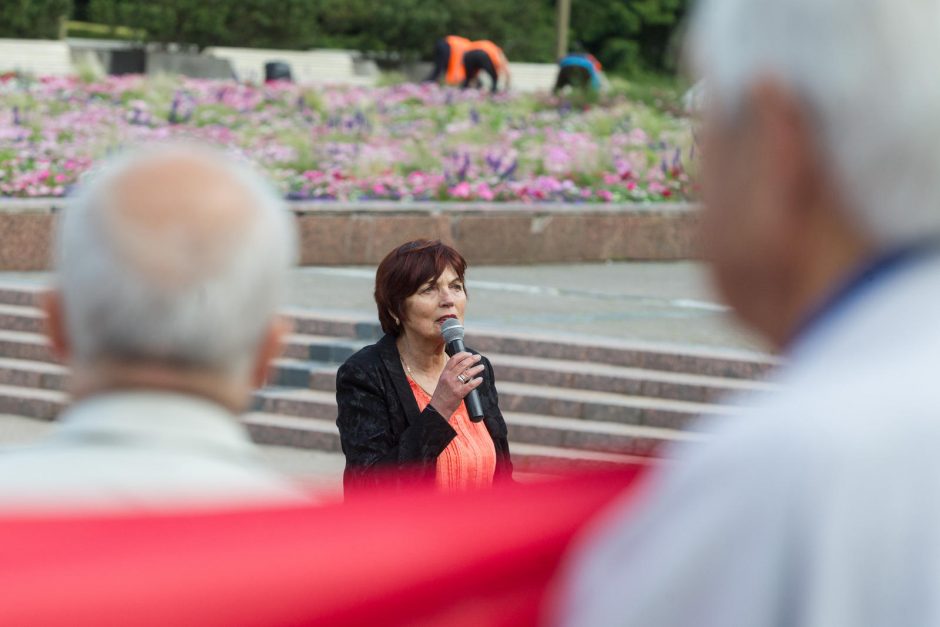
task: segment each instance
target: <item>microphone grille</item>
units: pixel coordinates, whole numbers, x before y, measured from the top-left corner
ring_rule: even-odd
[[[447,318],[441,325],[441,334],[445,342],[449,343],[455,340],[463,340],[465,331],[463,326],[456,318]]]

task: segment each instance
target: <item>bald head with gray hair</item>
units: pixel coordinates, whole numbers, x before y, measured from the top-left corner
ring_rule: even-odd
[[[760,79],[771,79],[791,90],[802,102],[811,116],[818,144],[848,198],[853,217],[881,248],[890,248],[940,234],[940,90],[940,76],[935,63],[940,57],[940,2],[933,0],[700,0],[692,17],[686,45],[693,72],[706,79],[708,100],[724,109],[726,115],[733,118],[745,104],[747,92]]]
[[[225,378],[244,377],[256,363],[281,301],[288,269],[296,257],[296,235],[290,213],[266,182],[250,169],[215,150],[184,144],[171,144],[121,154],[92,175],[61,216],[56,244],[56,259],[61,327],[69,358],[78,369],[104,364],[139,365],[209,373]]]

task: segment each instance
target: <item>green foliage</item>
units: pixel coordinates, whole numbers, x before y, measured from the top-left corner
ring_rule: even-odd
[[[226,45],[252,47],[307,48],[315,44],[314,32],[317,5],[309,0],[281,0],[276,3],[266,0],[162,0],[158,3],[147,0],[90,0],[88,7],[89,19],[115,28],[119,26],[145,31],[147,41],[164,44],[174,43],[194,45],[200,49],[212,45]]]
[[[410,82],[406,76],[406,75],[398,71],[385,71],[380,74],[376,82],[376,86],[381,87],[389,87],[404,84]]]
[[[112,39],[130,41],[139,41],[145,39],[146,33],[142,30],[137,30],[121,26],[110,26],[106,24],[100,24],[70,20],[65,23],[67,37],[96,39],[97,38]]]
[[[435,37],[429,33],[445,33],[449,15],[448,8],[442,2],[421,0],[394,0],[378,2],[374,0],[318,0],[318,13],[317,20],[318,30],[325,34],[325,41],[328,46],[380,52],[393,52],[415,57],[417,52],[429,48]]]
[[[441,33],[441,37],[451,33],[463,35],[471,39],[489,39],[501,46],[510,60],[537,62],[555,62],[555,20],[554,1],[546,11],[545,1],[517,0],[510,2],[503,0],[474,0],[476,1],[453,2],[451,10],[452,21],[448,32]]]
[[[393,53],[407,59],[429,58],[435,39],[451,34],[459,34],[472,39],[489,39],[499,44],[510,59],[551,62],[553,58],[554,24],[553,13],[547,9],[544,0],[515,0],[509,3],[502,0],[457,0],[446,3],[430,0],[319,0],[318,29],[323,35],[325,45],[369,51]]]
[[[58,39],[60,34],[60,26],[61,20],[68,17],[72,10],[72,0],[3,0],[0,4],[0,37],[11,38],[46,39]]]
[[[629,81],[615,76],[611,82],[611,95],[620,95],[631,101],[643,104],[652,109],[677,117],[682,117],[686,115],[682,101],[682,97],[691,86],[683,78],[673,75],[659,75],[643,73],[631,77]]]
[[[490,39],[502,47],[511,61],[550,62],[555,60],[556,0],[389,0],[198,0],[88,0],[87,14],[90,21],[145,31],[149,41],[161,43],[189,43],[201,48],[212,45],[299,49],[330,47],[359,50],[394,59],[429,59],[435,39],[454,33],[473,39]],[[674,33],[685,12],[688,0],[572,0],[571,33],[572,49],[581,48],[598,56],[609,72],[631,74],[641,71],[671,70]],[[68,3],[72,0],[47,0],[31,4]],[[17,5],[30,4],[30,0],[11,0]]]
[[[319,0],[280,0],[276,2],[269,0],[240,0],[236,2],[222,2],[226,5],[222,31],[214,41],[207,41],[205,45],[221,45],[266,48],[285,48],[304,49],[319,46],[321,37],[317,25],[317,17],[321,10]]]
[[[571,39],[586,50],[596,55],[608,71],[630,74],[651,70],[655,71],[674,70],[673,40],[677,27],[685,14],[689,0],[592,0],[588,2],[574,0],[572,4],[571,27]]]
[[[161,43],[177,42],[183,44],[192,44],[202,47],[214,43],[220,33],[224,31],[226,15],[229,3],[222,0],[200,2],[196,0],[163,0],[159,2],[149,2],[141,0],[91,0],[89,7],[89,15],[93,21],[103,23],[113,27],[122,26],[145,30],[149,41]]]

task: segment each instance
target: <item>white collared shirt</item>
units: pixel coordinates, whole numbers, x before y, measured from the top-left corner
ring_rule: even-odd
[[[97,395],[80,401],[62,413],[52,434],[33,444],[0,450],[0,507],[1,511],[104,508],[147,510],[177,507],[212,507],[263,502],[310,502],[310,497],[288,479],[267,468],[236,417],[218,404],[194,396],[156,391],[123,391]]]
[[[709,444],[681,445],[670,456],[679,460],[662,470],[638,497],[616,505],[587,532],[564,570],[561,600],[554,609],[559,626],[720,627],[806,626],[811,627],[882,627],[940,625],[940,428],[940,260],[934,257],[903,268],[820,322],[790,350],[788,362],[774,377],[782,390],[737,400],[743,410],[738,415],[707,421],[697,426],[716,435]]]

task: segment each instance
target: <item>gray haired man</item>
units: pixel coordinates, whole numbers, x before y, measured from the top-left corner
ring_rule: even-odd
[[[29,508],[111,507],[144,509],[183,505],[209,506],[247,501],[302,500],[303,494],[294,484],[265,467],[236,417],[249,403],[252,390],[263,383],[269,362],[277,355],[286,326],[275,313],[296,248],[294,226],[284,205],[255,173],[216,151],[185,145],[169,145],[121,155],[94,174],[62,215],[57,238],[57,282],[44,304],[52,346],[71,365],[73,405],[62,414],[52,435],[31,446],[4,452],[0,458],[0,501]]]
[[[715,434],[710,443],[673,450],[676,462],[655,475],[637,500],[610,513],[569,563],[561,624],[712,627],[785,625],[879,627],[940,624],[940,282],[940,0],[702,0],[689,29],[691,62],[706,82],[703,142],[705,204],[702,237],[717,285],[738,316],[784,354],[787,364],[773,376],[781,391],[739,399],[742,411],[698,426]]]

